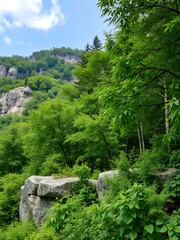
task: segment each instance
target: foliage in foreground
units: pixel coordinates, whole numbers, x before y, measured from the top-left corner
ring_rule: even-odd
[[[126,190],[120,192],[116,197],[112,198],[110,202],[105,199],[99,204],[93,204],[87,207],[82,202],[78,196],[68,199],[66,203],[56,203],[47,219],[46,226],[54,229],[54,232],[58,239],[75,240],[73,239],[88,240],[131,239],[131,240],[138,239],[177,239],[180,235],[180,230],[179,226],[180,220],[180,216],[177,210],[172,216],[168,216],[163,210],[163,208],[167,195],[163,194],[157,194],[154,187],[146,187],[140,184],[135,184]]]
[[[31,221],[20,222],[16,221],[17,222],[14,222],[6,228],[0,230],[0,240],[24,240],[28,238],[32,233],[32,232],[36,231],[36,229],[34,225]]]
[[[19,212],[20,192],[20,188],[23,184],[23,183],[27,176],[23,175],[24,174],[18,175],[20,174],[10,174],[6,175],[0,179],[0,227],[1,227],[10,223],[14,221],[18,218]]]

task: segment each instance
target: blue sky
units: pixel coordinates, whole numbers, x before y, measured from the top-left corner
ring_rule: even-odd
[[[96,34],[103,43],[104,41],[104,32],[109,32],[110,30],[101,15],[100,9],[98,9],[96,5],[99,0],[0,0],[0,56],[10,56],[14,55],[29,56],[35,51],[50,49],[54,47],[65,47],[84,49],[87,43],[91,44]]]

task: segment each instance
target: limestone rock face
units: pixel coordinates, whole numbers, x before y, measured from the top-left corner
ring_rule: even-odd
[[[48,198],[42,198],[38,196],[32,195],[31,194],[28,198],[29,210],[30,213],[32,218],[33,218],[34,222],[37,227],[40,227],[44,221],[48,212],[48,211],[52,205],[52,199]]]
[[[31,97],[32,91],[29,87],[19,87],[17,88],[12,90],[6,93],[1,94],[0,97],[0,116],[10,113],[16,113],[21,114],[21,111],[22,113],[24,103],[28,101]]]
[[[18,74],[18,70],[16,68],[12,67],[11,67],[8,72],[7,77],[9,78],[16,79]]]
[[[36,226],[40,227],[44,220],[46,215],[52,204],[57,198],[61,198],[64,196],[70,196],[72,193],[72,187],[74,183],[79,181],[79,178],[58,178],[54,177],[30,176],[25,182],[24,186],[21,187],[21,198],[19,210],[20,219],[23,220],[28,219],[32,217]]]
[[[19,210],[20,219],[28,219],[29,217],[29,211],[28,200],[28,196],[27,192],[24,185],[23,187],[22,185],[21,190],[21,199],[20,203]]]
[[[0,78],[7,75],[7,70],[6,66],[2,65],[0,65]]]
[[[43,197],[57,197],[61,198],[65,196],[69,196],[72,195],[72,184],[79,181],[79,178],[72,177],[70,178],[59,178],[45,179],[41,181],[40,182],[38,188],[37,195]]]
[[[77,63],[80,59],[80,57],[74,54],[66,53],[64,54],[58,54],[57,56],[58,58],[63,60],[68,63]]]
[[[52,177],[48,177],[36,176],[33,176],[29,177],[25,182],[25,186],[24,184],[27,194],[30,195],[37,195],[38,187],[40,182],[44,180],[44,181],[47,180],[52,180]]]

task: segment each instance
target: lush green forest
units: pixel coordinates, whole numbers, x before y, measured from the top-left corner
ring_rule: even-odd
[[[180,173],[176,174],[163,186],[159,186],[150,174],[160,172],[168,168],[180,168],[180,3],[176,0],[135,0],[131,1],[123,0],[99,0],[97,5],[108,22],[114,26],[114,31],[106,34],[106,42],[104,47],[97,35],[86,47],[84,51],[63,48],[36,52],[29,59],[17,56],[0,58],[0,63],[8,67],[15,66],[19,71],[18,79],[13,80],[3,76],[0,80],[0,92],[2,93],[18,86],[29,86],[33,91],[33,98],[26,103],[22,116],[6,115],[0,118],[0,240],[38,240],[42,239],[55,240],[84,240],[165,239],[178,240],[180,236]],[[18,218],[18,211],[20,199],[20,189],[25,179],[32,175],[79,176],[81,184],[72,197],[62,201],[57,200],[42,227],[37,229],[31,221],[21,223]],[[87,183],[88,178],[97,178],[99,172],[118,168],[120,174],[109,181],[109,189],[105,197],[99,201]],[[68,54],[78,55],[81,59],[76,63],[66,63],[63,59],[58,59],[57,54]],[[73,75],[77,77],[78,81],[71,81]],[[130,173],[129,169],[136,169]]]

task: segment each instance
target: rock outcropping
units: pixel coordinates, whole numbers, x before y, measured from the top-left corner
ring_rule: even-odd
[[[18,75],[18,71],[15,67],[11,67],[8,72],[7,77],[9,78],[16,79]]]
[[[57,198],[60,199],[66,196],[71,196],[72,194],[72,190],[73,184],[78,182],[79,178],[74,177],[66,178],[50,177],[34,176],[30,176],[25,182],[24,186],[21,187],[21,199],[19,211],[21,221],[22,220],[29,219],[27,218],[32,217],[36,226],[39,227],[43,222],[48,211],[52,204]],[[95,182],[93,179],[92,184],[96,184],[96,180]]]
[[[25,182],[24,186],[21,187],[21,198],[19,211],[21,220],[29,219],[31,216],[36,226],[40,227],[44,220],[50,208],[57,198],[60,199],[66,196],[72,196],[72,189],[73,185],[79,181],[79,178],[72,177],[68,178],[56,177],[49,176],[45,177],[39,176],[30,176]],[[96,187],[98,197],[101,198],[104,196],[108,188],[108,184],[107,179],[111,178],[121,173],[117,170],[113,170],[105,172],[99,174],[98,180],[90,180],[88,181]],[[173,174],[180,172],[180,169],[169,169],[161,173],[157,174],[156,175],[157,180],[160,184],[164,183],[171,178]]]
[[[56,57],[58,57],[58,58],[63,60],[68,63],[77,63],[81,58],[78,56],[74,54],[69,53],[66,53],[62,54],[57,54]]]
[[[7,69],[5,65],[0,65],[0,78],[6,76],[7,74]]]
[[[0,116],[2,116],[10,113],[14,113],[21,114],[22,112],[24,103],[28,101],[31,97],[32,91],[29,87],[18,87],[6,93],[1,94],[0,97]]]
[[[8,71],[7,68],[5,65],[0,65],[0,79],[2,77],[6,77],[14,79],[16,79],[18,75],[18,71],[17,68],[13,67],[11,67]]]

